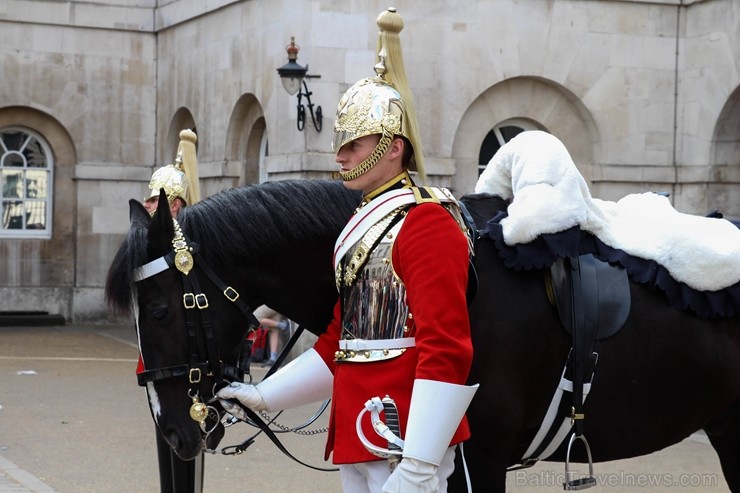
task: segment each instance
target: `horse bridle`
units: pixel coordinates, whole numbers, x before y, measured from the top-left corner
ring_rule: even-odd
[[[145,386],[150,382],[156,382],[178,377],[186,377],[191,385],[199,385],[204,375],[214,378],[215,386],[224,382],[243,381],[245,373],[249,373],[249,360],[242,355],[234,364],[222,362],[213,331],[212,321],[208,311],[209,305],[206,294],[202,291],[198,278],[192,269],[197,261],[199,267],[228,300],[237,306],[251,327],[257,327],[259,323],[253,314],[253,310],[241,299],[239,293],[232,287],[225,284],[200,256],[198,245],[186,239],[178,222],[173,218],[175,234],[172,240],[172,251],[136,269],[134,273],[134,282],[139,282],[174,267],[180,272],[183,284],[183,305],[185,309],[190,358],[187,363],[143,371],[137,375],[139,386]],[[193,400],[190,410],[190,417],[199,424],[205,433],[209,434],[213,429],[205,430],[205,422],[211,412],[215,412],[216,426],[220,420],[220,412],[209,404],[215,397],[204,403],[197,389],[190,388],[187,395]],[[205,349],[199,342],[199,334],[205,342]],[[249,348],[245,347],[241,350],[248,352]]]
[[[221,359],[213,334],[211,318],[206,310],[209,306],[208,299],[202,291],[197,277],[192,270],[197,260],[199,267],[228,300],[235,304],[252,327],[258,327],[259,323],[252,310],[241,298],[237,291],[223,282],[200,256],[198,244],[186,240],[178,221],[173,218],[175,233],[172,241],[173,251],[136,269],[134,273],[134,282],[139,282],[174,267],[181,272],[183,284],[183,305],[185,309],[190,349],[195,348],[188,363],[150,370],[145,370],[137,374],[138,385],[145,386],[151,382],[186,376],[192,386],[199,384],[203,375],[214,377],[213,397],[204,402],[198,392],[189,388],[188,395],[193,401],[189,412],[190,418],[199,423],[205,442],[221,421],[221,412],[210,403],[217,401],[215,394],[217,386],[225,382],[243,381],[245,374],[249,374],[249,360],[248,356],[252,346],[246,339],[242,354],[234,365],[224,363]],[[254,411],[241,405],[251,422],[275,444],[281,452],[300,464],[313,469],[323,471],[335,471],[338,469],[326,469],[310,465],[294,457],[283,445],[270,428]],[[297,339],[302,329],[299,327],[265,378],[277,370]],[[254,442],[255,435],[240,444],[221,451],[225,455],[239,455]],[[199,325],[206,342],[206,359],[201,358],[197,338]],[[207,418],[214,420],[214,425],[208,429],[205,424]],[[200,326],[196,320],[196,311],[200,316]],[[310,422],[317,418],[320,412],[308,421]]]

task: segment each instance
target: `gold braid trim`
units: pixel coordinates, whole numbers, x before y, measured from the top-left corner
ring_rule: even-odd
[[[344,181],[351,181],[368,172],[380,159],[388,149],[392,141],[392,135],[384,133],[372,153],[361,163],[356,167],[346,172],[340,172],[341,179]]]

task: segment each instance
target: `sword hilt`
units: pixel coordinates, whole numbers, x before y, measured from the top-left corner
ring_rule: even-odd
[[[383,405],[385,417],[385,424],[392,433],[398,437],[401,437],[399,416],[398,415],[398,411],[394,400],[388,396],[386,396],[381,401]],[[389,459],[389,465],[392,471],[400,460],[400,456],[395,456]],[[388,441],[388,450],[395,451],[403,450],[396,444]]]

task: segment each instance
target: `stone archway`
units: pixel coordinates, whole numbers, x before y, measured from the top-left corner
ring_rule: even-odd
[[[713,168],[710,174],[707,193],[710,209],[719,209],[728,217],[740,220],[740,203],[737,198],[740,187],[740,86],[731,93],[718,118],[713,137],[710,166]]]
[[[77,183],[74,179],[77,162],[76,150],[73,141],[66,128],[56,119],[43,111],[23,106],[0,107],[0,128],[15,126],[29,129],[42,136],[51,150],[55,167],[53,179],[53,211],[51,240],[33,239],[4,239],[0,247],[0,294],[6,305],[18,310],[42,310],[60,314],[67,318],[71,316],[72,299],[75,280],[75,261],[76,253],[75,228],[77,224]]]
[[[263,158],[267,154],[266,125],[262,106],[253,94],[243,94],[236,103],[229,122],[225,148],[227,165],[229,169],[238,169],[238,186],[257,183],[266,180],[266,174],[263,169]]]
[[[453,180],[453,187],[457,195],[473,192],[478,175],[478,160],[481,144],[490,130],[499,123],[513,119],[523,119],[531,121],[562,140],[587,182],[592,180],[596,146],[600,141],[594,121],[590,113],[576,96],[558,84],[544,79],[531,77],[516,77],[501,82],[491,87],[474,100],[462,117],[453,142],[453,155],[456,165],[456,171]]]
[[[169,125],[165,144],[160,155],[160,166],[172,163],[176,156],[180,140],[180,132],[184,129],[189,129],[196,133],[196,136],[200,137],[192,113],[186,107],[181,107],[174,114]],[[196,141],[196,150],[200,144]]]

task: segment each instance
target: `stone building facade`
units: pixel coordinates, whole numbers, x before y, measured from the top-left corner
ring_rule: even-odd
[[[85,1],[5,0],[0,7],[0,172],[3,182],[0,237],[0,310],[47,310],[73,321],[108,320],[102,294],[107,268],[128,226],[128,199],[142,198],[154,167],[172,162],[181,128],[196,130],[203,195],[247,183],[286,178],[328,178],[336,171],[330,146],[334,113],[340,95],[355,81],[372,74],[377,29],[374,20],[388,2],[331,0],[89,0]],[[395,5],[406,21],[402,36],[407,72],[415,95],[430,182],[451,187],[458,196],[473,190],[479,171],[502,142],[521,129],[542,129],[557,135],[570,151],[596,198],[611,200],[646,190],[667,191],[678,211],[702,215],[717,208],[733,219],[740,218],[740,7],[736,0],[398,0]],[[323,106],[323,131],[316,131],[309,117],[304,132],[296,129],[296,98],[284,92],[276,69],[287,62],[285,48],[293,35],[301,48],[297,60],[320,78],[307,79],[313,104]]]

